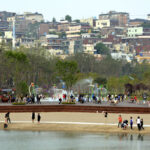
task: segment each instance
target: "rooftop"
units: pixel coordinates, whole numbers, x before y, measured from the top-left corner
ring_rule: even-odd
[[[111,12],[109,12],[105,14],[101,14],[98,16],[109,15],[122,14],[130,15],[128,14],[130,13],[122,12],[111,11],[109,11]]]

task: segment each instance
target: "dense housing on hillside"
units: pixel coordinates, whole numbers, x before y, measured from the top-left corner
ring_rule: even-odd
[[[88,53],[95,56],[95,57],[99,57],[100,53],[94,48],[98,43],[102,43],[109,48],[111,54],[114,59],[120,59],[125,58],[129,62],[131,62],[133,58],[138,58],[137,61],[143,61],[141,53],[144,53],[145,59],[149,60],[150,46],[150,14],[147,15],[147,19],[130,19],[130,14],[125,12],[121,12],[111,11],[107,13],[103,14],[99,14],[98,19],[94,18],[85,18],[78,20],[62,20],[58,22],[54,19],[50,22],[45,22],[42,14],[35,12],[37,13],[26,12],[22,14],[17,14],[12,12],[0,11],[0,42],[11,43],[17,48],[23,46],[28,48],[40,46],[45,48],[49,53],[51,55],[56,55],[63,58],[69,55],[72,55],[80,52],[84,53]]]

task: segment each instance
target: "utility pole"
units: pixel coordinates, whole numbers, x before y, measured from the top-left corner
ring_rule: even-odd
[[[15,19],[13,21],[13,34],[12,45],[12,49],[15,50],[16,46],[16,37],[15,28],[16,20],[16,16]]]

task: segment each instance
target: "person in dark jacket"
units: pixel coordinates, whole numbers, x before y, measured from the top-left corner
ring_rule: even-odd
[[[7,121],[8,124],[8,122],[11,123],[10,116],[9,117],[10,113],[11,112],[7,112],[5,115],[5,117]]]
[[[32,123],[34,123],[35,117],[35,112],[32,112]]]
[[[62,100],[63,99],[59,98],[59,104],[61,104]]]
[[[39,112],[37,118],[38,123],[40,123],[41,117]]]
[[[141,119],[141,129],[145,130],[144,129],[143,124],[143,119]]]

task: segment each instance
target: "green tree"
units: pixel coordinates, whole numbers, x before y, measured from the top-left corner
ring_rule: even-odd
[[[75,55],[68,58],[66,59],[71,60],[73,60],[77,62],[79,70],[81,71],[79,72],[86,73],[95,72],[96,68],[97,69],[96,65],[96,61],[94,56],[89,54],[81,53],[76,53]]]
[[[28,27],[25,33],[25,37],[26,36],[30,38],[33,38],[38,39],[39,28],[40,24],[39,22],[34,22],[36,23],[32,23],[28,24]]]
[[[25,96],[27,93],[28,95],[28,86],[26,82],[24,81],[20,81],[16,86],[17,94]]]
[[[70,22],[72,21],[72,17],[70,15],[66,15],[65,17],[65,21],[66,19],[69,23]]]
[[[97,45],[96,43],[95,49],[96,49],[98,54],[107,55],[111,54],[110,53],[109,47],[108,49],[103,43],[98,43]]]
[[[117,60],[112,59],[112,58],[110,55],[106,57],[101,61],[97,63],[96,69],[95,71],[101,75],[104,76],[108,77],[112,77],[114,76],[118,77],[122,75],[122,62]]]
[[[77,80],[78,67],[76,62],[74,61],[65,61],[67,60],[63,61],[59,60],[58,61],[56,64],[57,75],[64,81],[68,90],[70,90],[72,88],[73,84],[75,84]]]
[[[62,32],[58,33],[58,34],[60,38],[65,38],[66,37],[66,33],[65,32]]]
[[[81,22],[79,21],[81,20],[77,19],[75,20],[74,21],[74,22],[79,23]]]
[[[107,79],[103,77],[98,76],[100,77],[95,78],[94,82],[99,84],[100,85],[104,85],[104,87],[107,83]]]
[[[142,24],[142,27],[149,28],[150,28],[150,22],[146,22]]]
[[[25,80],[26,76],[26,73],[25,73],[28,67],[28,61],[27,57],[23,52],[11,51],[7,51],[6,50],[5,55],[8,60],[7,64],[10,69],[10,71],[9,69],[11,76],[12,74],[11,78],[13,79],[16,89],[19,85],[20,86],[21,81],[24,80]],[[20,90],[18,90],[17,92],[18,94]],[[13,67],[12,65],[13,63]]]
[[[56,19],[57,18],[53,17],[52,22],[55,23],[56,23]]]

